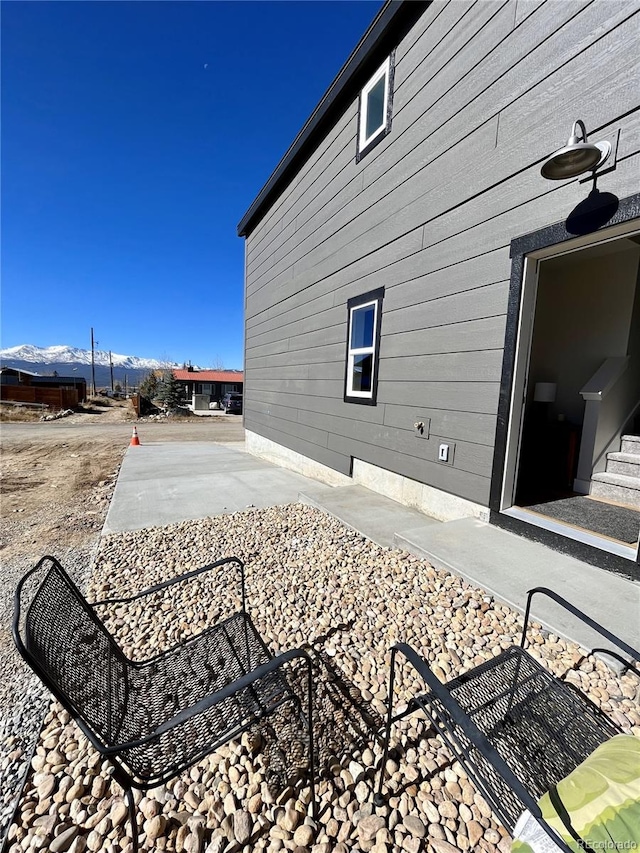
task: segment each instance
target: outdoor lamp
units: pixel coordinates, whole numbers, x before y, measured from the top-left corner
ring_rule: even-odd
[[[606,141],[595,143],[588,143],[585,125],[580,119],[573,123],[572,133],[565,146],[558,150],[546,160],[541,169],[541,173],[544,178],[551,180],[560,180],[575,177],[587,171],[594,170],[607,160],[611,150],[611,144]]]

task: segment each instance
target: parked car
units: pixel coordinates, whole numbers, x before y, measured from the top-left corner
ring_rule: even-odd
[[[243,408],[243,395],[240,393],[226,393],[221,402],[221,408],[226,413],[233,413],[242,414]]]

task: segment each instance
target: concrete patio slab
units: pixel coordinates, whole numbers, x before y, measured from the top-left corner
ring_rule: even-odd
[[[403,548],[463,578],[523,612],[528,588],[535,586],[548,586],[609,628],[636,649],[640,647],[640,584],[597,568],[496,527],[469,518],[443,523],[358,485],[332,487],[250,455],[242,448],[202,442],[171,442],[128,448],[102,533],[128,531],[239,511],[248,507],[261,508],[300,501],[319,507],[382,546]],[[565,614],[556,604],[542,597],[534,601],[533,616],[554,632],[590,648],[599,645],[593,633]]]
[[[471,517],[441,524],[437,527],[420,525],[412,530],[397,531],[396,544],[417,555],[426,557],[436,566],[454,572],[522,612],[525,608],[527,591],[533,587],[541,586],[549,588],[611,630],[635,649],[640,649],[640,584],[553,550],[541,544]],[[536,618],[552,630],[590,647],[603,643],[590,629],[581,625],[555,603],[545,598],[534,598],[533,611]]]
[[[323,509],[339,519],[344,524],[356,530],[378,544],[388,547],[396,547],[397,531],[418,529],[434,526],[439,527],[442,523],[416,510],[402,505],[380,495],[361,485],[335,487],[329,490],[301,492],[300,497],[301,502]]]
[[[484,589],[500,600],[524,613],[528,589],[538,586],[548,587],[611,630],[635,649],[640,649],[640,584],[559,553],[545,546],[472,518],[442,523],[358,485],[337,488],[314,496],[301,495],[301,500],[321,508],[380,544],[405,549],[417,556],[425,557],[436,567],[445,569]],[[555,633],[570,638],[591,649],[607,643],[547,597],[535,596],[532,609],[535,618]]]
[[[330,488],[290,471],[256,458],[239,449],[205,442],[173,442],[130,447],[125,455],[102,533],[128,531],[238,511],[252,506],[261,507],[296,502],[302,488],[315,494]]]

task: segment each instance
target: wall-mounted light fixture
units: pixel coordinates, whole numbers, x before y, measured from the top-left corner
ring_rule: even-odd
[[[608,158],[611,151],[611,144],[606,141],[595,143],[588,143],[585,125],[581,120],[577,120],[573,126],[571,135],[565,146],[557,151],[546,160],[541,169],[541,173],[544,178],[552,180],[559,180],[573,178],[585,172],[595,170]]]

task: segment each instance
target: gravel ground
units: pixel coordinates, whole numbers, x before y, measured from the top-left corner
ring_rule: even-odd
[[[52,422],[7,422],[1,412],[2,468],[0,515],[0,694],[0,850],[28,760],[36,740],[48,700],[39,682],[22,662],[11,640],[11,622],[14,590],[20,578],[45,552],[55,555],[82,586],[88,579],[99,537],[113,492],[121,459],[130,441],[132,416],[125,403],[101,401],[98,407]],[[211,441],[240,447],[245,436],[241,421],[230,415],[215,418],[165,419],[160,423],[137,422],[142,442],[173,441]]]
[[[418,649],[442,681],[490,657],[519,639],[519,615],[474,587],[402,551],[381,548],[316,509],[296,504],[105,537],[100,542],[88,594],[96,599],[130,592],[233,553],[246,560],[249,609],[257,627],[274,651],[306,645],[317,663],[315,714],[321,778],[318,787],[321,814],[315,823],[308,815],[309,789],[293,783],[297,755],[276,756],[273,728],[262,728],[220,749],[179,778],[138,797],[142,849],[209,853],[292,850],[296,853],[400,853],[510,850],[510,838],[427,724],[411,716],[396,732],[395,751],[388,762],[390,799],[386,808],[372,808],[374,769],[382,754],[376,737],[385,709],[390,644],[402,640]],[[50,706],[21,799],[16,823],[9,828],[9,853],[34,849],[57,851],[131,851],[122,792],[109,778],[109,771],[59,706]],[[640,714],[636,679],[615,676],[602,662],[583,657],[578,647],[532,626],[532,653],[554,672],[579,686],[624,729],[640,737]],[[201,584],[198,595],[185,600],[189,611],[174,623],[160,606],[116,612],[112,626],[125,650],[133,653],[149,643],[169,644],[177,631],[188,634],[209,618],[210,592]],[[418,686],[408,671],[398,683],[397,701],[403,702]]]
[[[26,556],[3,558],[0,576],[0,612],[3,616],[0,626],[0,757],[0,849],[5,837],[32,751],[41,728],[44,715],[50,704],[50,695],[18,655],[10,635],[14,591],[20,579],[34,564],[40,552],[36,541],[31,546],[21,545]],[[65,504],[62,508],[53,502],[38,514],[39,524],[60,530],[60,546],[56,549],[56,555],[81,587],[86,588],[103,524],[115,484],[115,472],[113,477],[97,486],[76,506]],[[25,531],[20,516],[2,519],[1,540],[11,551],[11,543],[25,541]],[[82,544],[67,548],[64,543],[72,530],[76,541]]]

